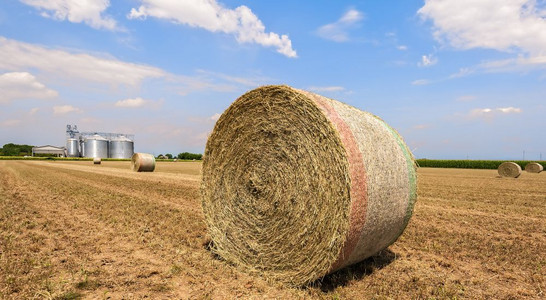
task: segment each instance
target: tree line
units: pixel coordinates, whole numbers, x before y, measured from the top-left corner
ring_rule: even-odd
[[[192,153],[186,152],[182,152],[184,153],[180,153],[176,156],[171,155],[173,154],[168,153],[164,155],[162,154],[160,154],[156,157],[159,159],[171,159],[175,158],[189,160],[201,160],[203,155],[201,154]]]
[[[32,148],[35,146],[29,145],[22,145],[10,143],[4,145],[3,146],[0,150],[0,156],[19,156],[32,155]]]

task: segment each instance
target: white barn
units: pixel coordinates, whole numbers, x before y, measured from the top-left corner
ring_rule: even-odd
[[[35,156],[35,154],[54,154],[58,157],[65,157],[66,155],[66,148],[64,147],[59,147],[48,145],[44,145],[46,146],[41,146],[33,147],[32,150],[32,156]]]

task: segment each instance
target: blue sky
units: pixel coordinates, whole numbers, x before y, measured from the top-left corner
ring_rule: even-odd
[[[201,152],[217,118],[239,95],[260,85],[283,84],[312,91],[378,115],[399,131],[418,158],[522,159],[524,150],[526,159],[546,159],[546,1],[504,0],[354,1],[314,1],[116,0],[7,0],[0,3],[0,145],[10,142],[38,145],[47,144],[64,145],[66,124],[77,124],[82,131],[125,132],[135,134],[135,151],[158,153]]]

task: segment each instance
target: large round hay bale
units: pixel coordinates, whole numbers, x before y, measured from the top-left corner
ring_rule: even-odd
[[[498,174],[502,177],[507,177],[516,178],[520,176],[522,171],[522,170],[519,164],[512,162],[503,162],[498,168]]]
[[[153,155],[146,153],[134,153],[131,159],[131,166],[133,171],[140,172],[153,172],[155,169],[155,158]]]
[[[266,86],[251,91],[240,97],[222,114],[208,140],[204,157],[201,189],[203,210],[215,253],[245,270],[296,286],[307,284],[329,273],[363,260],[392,244],[401,235],[411,216],[416,198],[416,169],[412,154],[397,132],[376,116],[337,101],[286,86]]]
[[[532,162],[527,164],[526,163],[525,170],[526,171],[530,173],[539,173],[543,171],[544,167],[540,164],[536,162]]]
[[[96,164],[101,164],[101,158],[100,157],[96,157],[93,159],[93,163]]]

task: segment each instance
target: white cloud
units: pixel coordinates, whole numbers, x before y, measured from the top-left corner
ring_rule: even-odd
[[[41,11],[42,16],[59,20],[67,20],[73,23],[84,23],[95,29],[119,30],[115,20],[108,16],[104,16],[103,13],[110,5],[110,0],[20,0],[20,1]]]
[[[454,47],[462,49],[485,48],[503,51],[518,51],[533,57],[546,55],[546,10],[537,6],[535,0],[428,0],[418,13],[422,18],[432,20],[434,28],[434,36],[441,41],[446,41]],[[545,63],[543,59],[534,63]]]
[[[37,107],[33,108],[28,112],[30,113],[27,113],[31,116],[36,114],[39,110],[39,108]]]
[[[205,29],[212,32],[221,32],[235,35],[236,39],[239,43],[254,43],[268,47],[275,47],[278,52],[288,57],[297,57],[296,51],[292,49],[291,41],[287,35],[282,35],[272,32],[266,33],[264,24],[248,7],[243,5],[233,9],[229,9],[224,7],[215,0],[182,0],[176,1],[154,0],[142,0],[143,4],[138,9],[132,8],[127,17],[130,19],[144,19],[149,16],[160,19],[165,19],[178,24],[182,24]]]
[[[217,113],[214,114],[214,115],[210,117],[210,120],[215,121],[216,121],[220,118],[221,114]]]
[[[460,68],[458,72],[453,74],[449,76],[450,79],[464,77],[469,75],[475,72],[475,68]]]
[[[516,113],[521,113],[522,110],[519,108],[510,107],[506,107],[504,108],[496,108],[496,112],[497,111],[501,113],[507,114]]]
[[[120,100],[115,103],[115,106],[118,107],[135,108],[144,106],[148,101],[149,100],[145,100],[139,97],[135,98],[131,98],[123,100]]]
[[[324,25],[318,28],[317,33],[320,37],[337,42],[344,42],[349,41],[349,37],[348,30],[358,25],[360,21],[364,18],[363,14],[357,10],[354,9],[350,9],[336,22]]]
[[[500,115],[513,114],[517,114],[522,112],[522,108],[508,107],[500,107],[498,108],[476,108],[471,110],[467,115],[468,117],[473,118],[480,118],[491,119],[495,116]]]
[[[418,79],[420,80],[416,80],[411,83],[413,85],[427,85],[431,82],[429,80],[423,79]]]
[[[345,89],[344,87],[338,86],[312,86],[308,88],[309,91],[320,92],[335,92],[344,91]]]
[[[33,75],[27,72],[12,72],[8,73],[0,74],[0,103],[7,103],[16,99],[50,99],[58,96],[57,92],[48,88],[37,80]]]
[[[82,110],[71,105],[64,105],[60,106],[54,106],[53,109],[53,113],[56,115],[61,115],[66,114],[71,112],[80,113],[82,112]]]
[[[269,78],[257,75],[258,76],[244,77],[240,77],[228,75],[223,73],[204,70],[197,70],[198,73],[205,76],[214,78],[218,78],[224,80],[228,82],[239,84],[248,87],[257,87],[266,84],[267,82],[271,82],[271,79]]]
[[[78,79],[90,82],[95,82],[113,85],[137,85],[143,80],[149,78],[155,78],[168,76],[169,74],[161,69],[145,65],[125,62],[112,58],[106,58],[85,54],[52,49],[32,44],[21,42],[0,37],[0,69],[15,71],[19,71],[22,69],[36,69],[49,75],[56,77],[61,77],[71,80]]]
[[[396,48],[401,51],[405,51],[408,50],[408,47],[404,45],[398,45]]]
[[[434,65],[438,62],[438,59],[432,54],[428,54],[430,55],[423,55],[422,58],[421,62],[418,63],[418,66],[423,67],[428,67]]]
[[[157,107],[162,105],[163,101],[161,100],[156,101],[144,99],[140,97],[135,97],[137,98],[130,98],[122,100],[117,101],[114,105],[117,107],[128,108],[140,108],[145,106],[152,107]]]

